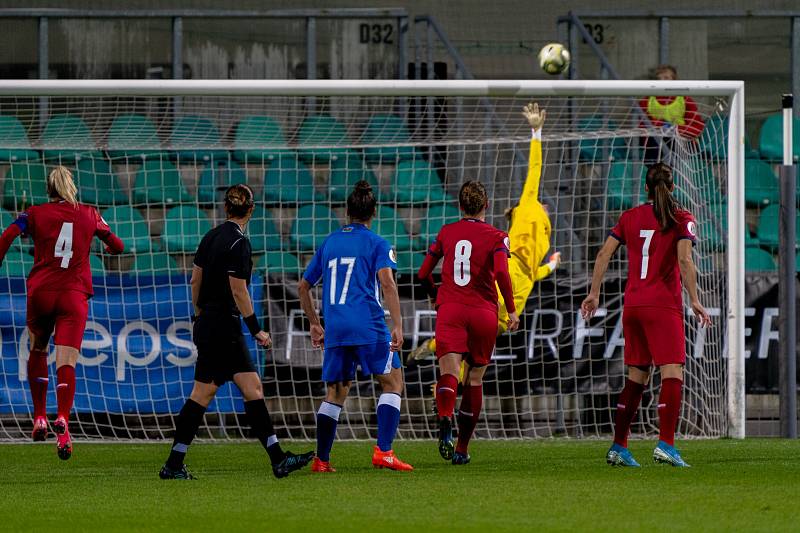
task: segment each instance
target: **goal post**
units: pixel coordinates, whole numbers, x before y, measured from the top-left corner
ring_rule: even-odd
[[[0,115],[13,116],[28,138],[21,144],[0,134],[0,154],[17,151],[0,162],[6,210],[14,212],[34,200],[38,170],[60,162],[75,170],[85,203],[118,187],[118,196],[103,195],[101,212],[114,212],[139,247],[117,262],[96,252],[105,273],[94,280],[102,295],[89,312],[94,328],[85,338],[87,388],[78,387],[78,434],[109,438],[165,438],[191,383],[192,353],[186,288],[195,232],[220,220],[219,187],[237,180],[254,183],[263,207],[249,229],[257,253],[254,298],[275,335],[276,347],[265,355],[254,350],[277,426],[287,437],[313,437],[313,412],[320,399],[320,352],[310,349],[294,286],[317,236],[302,233],[343,222],[343,192],[358,176],[374,180],[380,203],[395,219],[378,216],[375,229],[394,244],[401,259],[400,285],[408,350],[431,335],[433,310],[414,285],[413,269],[433,231],[452,214],[454,196],[464,178],[485,180],[493,201],[489,221],[506,230],[502,209],[516,204],[526,176],[530,130],[521,115],[522,105],[533,99],[549,111],[543,134],[540,196],[550,210],[552,250],[564,250],[565,266],[535,286],[525,309],[522,332],[498,340],[496,370],[488,377],[486,410],[477,433],[479,437],[592,436],[609,432],[612,403],[622,376],[620,314],[625,262],[615,258],[603,296],[608,307],[606,316],[586,324],[577,315],[581,292],[586,290],[595,253],[620,211],[643,196],[642,172],[650,138],[675,168],[680,197],[702,225],[696,256],[704,298],[712,298],[716,323],[712,332],[702,332],[688,319],[687,397],[680,430],[686,436],[743,438],[745,434],[744,323],[744,85],[741,81],[469,80],[0,80]],[[17,278],[28,267],[27,241],[0,274],[0,440],[24,438],[30,414],[24,366],[24,287]],[[653,96],[689,96],[697,100],[705,132],[695,140],[651,125],[636,100]],[[429,410],[434,361],[426,360],[406,368],[408,399],[404,404],[401,437],[426,438],[432,434]],[[339,438],[364,438],[374,434],[374,385],[364,379],[355,384],[339,429]],[[206,419],[205,438],[244,436],[236,395],[226,388]],[[635,432],[646,435],[654,432],[652,399],[647,396]]]

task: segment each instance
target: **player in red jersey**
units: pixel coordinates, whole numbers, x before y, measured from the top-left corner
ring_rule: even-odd
[[[468,181],[461,186],[459,201],[464,218],[460,222],[443,225],[417,275],[431,296],[436,298],[437,317],[436,330],[436,356],[439,362],[440,376],[436,391],[436,401],[439,418],[439,452],[443,458],[455,464],[467,464],[470,459],[466,449],[478,420],[482,405],[482,379],[493,352],[497,333],[498,307],[497,286],[506,304],[509,330],[514,331],[520,326],[514,303],[512,285],[508,269],[509,243],[507,234],[486,223],[485,214],[488,207],[488,198],[484,186],[478,181]],[[452,418],[455,406],[461,360],[467,363],[458,420],[459,428],[458,443],[454,450],[452,435]],[[442,257],[442,284],[437,288],[433,282],[432,272]]]
[[[28,208],[0,235],[0,263],[4,257],[15,238],[21,235],[29,235],[34,241],[34,264],[27,278],[27,324],[30,335],[30,355],[28,361],[28,377],[34,408],[34,428],[32,436],[34,441],[42,441],[47,437],[46,396],[48,383],[47,352],[50,337],[54,335],[58,384],[56,388],[58,411],[52,428],[57,435],[57,451],[60,458],[66,460],[72,455],[72,444],[68,429],[69,414],[72,408],[75,389],[75,369],[88,314],[88,301],[93,292],[89,256],[92,241],[95,235],[104,242],[109,253],[119,254],[123,251],[124,245],[94,208],[78,203],[76,198],[77,190],[70,171],[59,165],[47,177],[47,189],[50,202]]]
[[[672,195],[674,186],[671,168],[662,162],[649,167],[646,176],[646,188],[650,202],[624,212],[597,255],[590,292],[581,305],[582,316],[587,319],[593,316],[599,305],[600,285],[611,258],[620,244],[628,245],[628,276],[624,295],[623,326],[625,342],[624,357],[628,370],[628,377],[617,403],[614,442],[607,455],[607,462],[612,465],[639,466],[627,448],[629,428],[637,410],[653,364],[660,369],[661,387],[658,405],[660,434],[658,444],[654,452],[654,460],[676,466],[688,466],[674,447],[674,435],[680,413],[685,356],[685,342],[681,280],[689,295],[691,308],[703,328],[711,324],[710,317],[698,299],[695,265],[691,256],[696,237],[696,222],[692,215],[678,206]]]

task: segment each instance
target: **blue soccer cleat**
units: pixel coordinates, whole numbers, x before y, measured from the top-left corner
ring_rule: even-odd
[[[454,454],[455,445],[452,433],[452,420],[448,417],[442,417],[439,421],[439,429],[438,450],[442,458],[447,461],[451,461]]]
[[[675,467],[690,467],[690,465],[683,460],[678,450],[674,447],[669,445],[662,441],[659,441],[657,446],[653,452],[653,458],[656,463],[668,464]]]
[[[607,453],[606,458],[607,463],[613,466],[636,467],[640,467],[640,464],[636,461],[631,453],[627,448],[614,443]]]
[[[470,463],[471,459],[470,454],[463,453],[456,451],[454,453],[451,461],[453,465],[465,465]]]

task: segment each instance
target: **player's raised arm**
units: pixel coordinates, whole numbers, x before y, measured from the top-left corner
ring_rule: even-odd
[[[599,305],[599,300],[600,286],[611,259],[620,244],[619,240],[613,236],[609,236],[600,250],[597,255],[593,271],[590,293],[584,300],[581,305],[581,314],[584,319],[591,318],[595,313]]]
[[[538,193],[542,168],[542,130],[546,115],[544,108],[541,111],[537,103],[533,102],[523,108],[523,115],[526,119],[531,127],[532,133],[529,155],[528,171],[520,202],[521,205],[526,199],[538,199]]]
[[[687,239],[680,239],[677,244],[678,262],[681,273],[681,277],[683,284],[689,295],[691,308],[700,323],[701,327],[705,327],[711,325],[711,319],[704,307],[700,304],[697,287],[696,270],[692,257],[692,242]]]

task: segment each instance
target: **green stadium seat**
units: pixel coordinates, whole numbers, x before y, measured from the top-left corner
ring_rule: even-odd
[[[17,117],[8,115],[0,115],[0,162],[10,162],[35,160],[39,159],[39,153],[32,149],[28,136],[24,127]]]
[[[757,237],[751,234],[748,228],[746,228],[745,233],[745,247],[759,247],[760,243]]]
[[[420,238],[423,239],[425,247],[430,245],[435,239],[439,231],[443,225],[461,220],[461,214],[459,209],[454,203],[437,203],[429,206],[426,217],[422,221],[421,234]]]
[[[345,126],[334,117],[326,115],[308,116],[301,125],[297,133],[298,143],[298,151],[301,158],[309,162],[326,162],[346,155],[347,149],[343,147],[351,144]]]
[[[779,202],[780,196],[778,179],[773,172],[771,166],[763,161],[754,159],[745,159],[745,201],[748,206],[759,207]]]
[[[102,216],[110,226],[112,231],[118,235],[125,245],[125,254],[137,254],[160,251],[160,246],[151,239],[148,224],[137,209],[130,206],[115,206],[107,209],[102,212]]]
[[[770,253],[762,249],[754,247],[745,247],[745,261],[746,271],[763,271],[770,272],[775,271],[777,266],[773,257]]]
[[[328,190],[331,202],[344,202],[356,183],[361,180],[366,180],[371,184],[376,195],[378,194],[378,182],[372,170],[367,166],[365,161],[361,155],[356,152],[349,151],[331,162],[331,167]]]
[[[174,151],[173,155],[181,162],[204,162],[228,159],[228,151],[222,148],[221,134],[215,124],[209,118],[193,115],[186,115],[178,118],[174,126],[167,144],[169,149]]]
[[[614,161],[609,166],[609,172],[607,186],[607,201],[608,209],[617,210],[626,210],[646,201],[646,194],[644,181],[646,172],[646,166],[640,163],[636,163],[632,161]],[[636,182],[635,173],[638,165],[639,170],[638,185]],[[639,197],[637,201],[634,192],[638,186],[639,190]]]
[[[278,251],[282,249],[283,245],[281,237],[271,213],[257,205],[248,224],[248,231],[253,253],[262,253],[266,251]]]
[[[277,251],[268,251],[267,253],[258,257],[255,266],[256,270],[263,271],[267,274],[281,275],[285,274],[300,275],[302,271],[302,267],[298,258],[294,254]]]
[[[402,118],[391,115],[376,115],[370,119],[361,138],[361,144],[371,145],[364,148],[365,160],[374,163],[389,163],[394,164],[399,161],[414,159],[417,155],[416,149],[412,146],[391,146],[411,142],[411,136]]]
[[[398,163],[395,178],[392,187],[394,198],[388,198],[387,201],[394,201],[399,204],[412,204],[445,201],[447,197],[443,188],[442,183],[433,167],[425,160],[417,159]]]
[[[163,205],[191,202],[193,199],[182,183],[180,173],[172,162],[167,159],[146,159],[135,176],[133,196],[133,202],[137,205],[150,205],[154,204]]]
[[[169,275],[179,271],[179,267],[175,259],[165,253],[142,253],[136,255],[133,266],[130,273],[145,275]]]
[[[315,251],[328,235],[341,227],[341,223],[333,212],[325,205],[316,204],[301,206],[298,210],[295,220],[292,225],[290,240],[293,249],[303,253]]]
[[[5,256],[0,267],[0,277],[26,277],[33,265],[33,257],[29,254],[19,249],[11,248]]]
[[[295,204],[311,202],[323,199],[323,196],[315,192],[314,187],[313,176],[306,166],[293,155],[284,155],[278,157],[271,162],[264,175],[264,201],[269,204]]]
[[[613,159],[624,159],[628,157],[630,152],[625,138],[616,138],[612,141],[608,136],[604,138],[585,138],[579,141],[579,157],[581,161],[597,161]],[[616,122],[611,121],[605,122],[601,117],[589,117],[578,120],[578,129],[580,132],[589,133],[596,131],[612,131],[617,128]]]
[[[781,113],[769,115],[762,125],[759,137],[759,150],[762,158],[768,161],[775,162],[781,162],[783,157],[783,118]],[[796,118],[793,121],[793,155],[796,159],[800,154],[800,119]]]
[[[108,160],[99,158],[82,158],[77,163],[75,173],[75,180],[79,190],[80,201],[88,204],[104,206],[125,204],[129,201],[127,195],[120,187],[117,179]]]
[[[89,258],[91,271],[93,276],[101,276],[105,274],[105,266],[102,259],[98,256],[92,253]]]
[[[425,258],[426,254],[424,251],[410,251],[397,251],[397,257],[398,273],[403,274],[415,274],[421,266]]]
[[[207,163],[200,175],[198,186],[198,201],[202,204],[213,204],[221,197],[220,193],[232,185],[247,183],[247,176],[246,172],[237,162],[224,160],[219,162],[215,160]]]
[[[773,204],[766,207],[761,213],[759,220],[757,237],[761,245],[773,251],[777,250],[780,242],[779,235],[780,205]],[[800,236],[800,211],[798,210],[796,222],[796,234]]]
[[[264,116],[249,116],[242,120],[236,128],[234,143],[234,158],[238,161],[244,163],[263,164],[268,161],[288,152],[286,138],[280,126],[274,119]]]
[[[212,224],[205,212],[193,206],[179,206],[171,209],[166,213],[165,222],[162,238],[167,253],[187,253],[195,251],[203,236],[212,229]]]
[[[12,224],[15,220],[16,216],[10,212],[4,209],[0,208],[0,231],[4,230]]]
[[[155,126],[146,116],[132,114],[117,116],[113,121],[108,132],[106,151],[111,158],[123,158],[127,159],[140,158],[159,157],[162,152],[161,143]]]
[[[47,169],[43,164],[34,162],[29,163],[17,162],[11,164],[5,176],[4,184],[3,207],[13,212],[20,212],[32,205],[43,203],[48,201],[46,180],[47,176]]]
[[[102,152],[98,150],[95,142],[92,137],[89,129],[83,120],[78,116],[65,114],[53,115],[46,125],[39,142],[43,148],[43,156],[45,160],[67,165],[72,165],[84,158],[95,158],[102,157]]]
[[[417,239],[411,237],[404,223],[395,210],[387,206],[380,206],[378,210],[378,216],[373,220],[371,228],[373,232],[387,240],[394,248],[397,252],[406,251],[417,250],[424,246],[424,244],[420,244]]]

